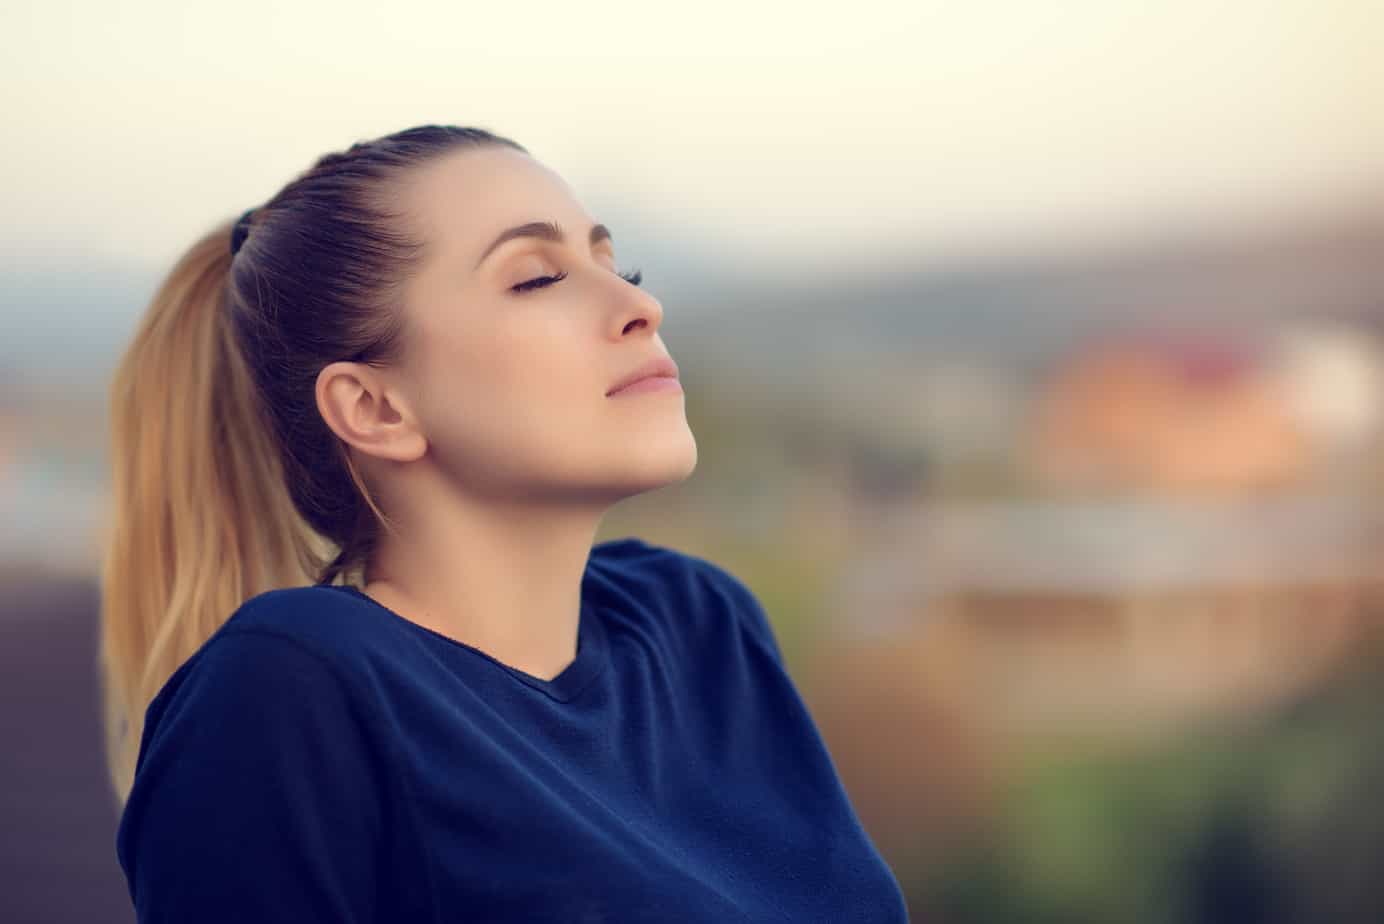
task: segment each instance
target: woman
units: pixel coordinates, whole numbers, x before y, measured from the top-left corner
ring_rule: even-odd
[[[158,291],[113,381],[114,516],[103,578],[103,649],[113,782],[124,803],[116,845],[139,921],[367,922],[906,921],[901,890],[857,820],[757,600],[742,582],[709,561],[631,537],[592,545],[603,514],[615,501],[688,478],[698,458],[675,369],[658,333],[663,311],[635,274],[618,273],[611,233],[592,220],[563,181],[514,142],[477,128],[423,125],[325,156],[266,203],[193,244]]]

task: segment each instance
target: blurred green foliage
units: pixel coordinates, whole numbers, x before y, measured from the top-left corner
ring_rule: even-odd
[[[1214,723],[1151,751],[1098,752],[1038,760],[1018,770],[995,815],[997,824],[909,890],[921,919],[954,922],[1035,922],[1149,924],[1223,924],[1227,922],[1384,922],[1384,643],[1375,636],[1331,682],[1251,723]]]

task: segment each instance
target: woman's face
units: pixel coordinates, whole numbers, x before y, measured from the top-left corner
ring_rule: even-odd
[[[590,236],[595,222],[559,176],[526,154],[500,146],[445,155],[412,174],[401,196],[427,245],[421,269],[404,290],[403,354],[396,380],[424,434],[432,461],[463,491],[510,499],[609,502],[686,478],[696,466],[697,448],[686,418],[681,389],[606,394],[618,382],[649,361],[670,356],[659,334],[664,309],[652,294],[621,277],[613,239]],[[536,222],[554,222],[565,234],[561,242],[523,234],[491,246],[508,229]],[[549,283],[513,288],[548,275],[563,278]]]

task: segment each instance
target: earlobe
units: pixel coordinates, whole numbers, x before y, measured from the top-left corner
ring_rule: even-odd
[[[413,461],[423,456],[427,449],[427,440],[421,433],[411,429],[407,437],[401,440],[398,446],[400,455],[396,456],[396,461]]]

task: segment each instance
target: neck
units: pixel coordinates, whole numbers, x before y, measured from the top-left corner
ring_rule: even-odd
[[[400,527],[395,534],[384,533],[366,573],[365,593],[403,617],[483,651],[500,662],[542,679],[552,679],[576,657],[581,599],[581,582],[604,508],[482,500],[449,494],[414,505],[391,503],[390,513]]]

